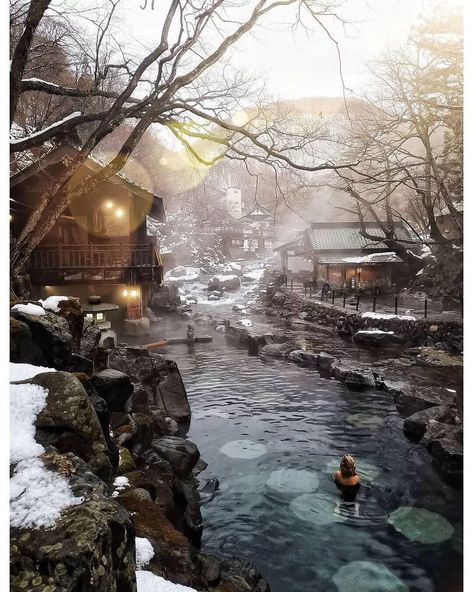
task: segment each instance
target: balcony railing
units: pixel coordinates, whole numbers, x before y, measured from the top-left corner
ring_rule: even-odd
[[[73,269],[117,268],[132,267],[149,267],[157,265],[153,245],[147,244],[106,244],[89,244],[85,245],[59,245],[38,247],[31,255],[28,267],[35,270]]]
[[[27,265],[28,271],[33,281],[41,283],[52,283],[59,280],[66,282],[96,281],[107,282],[126,282],[134,278],[147,282],[161,281],[161,267],[157,259],[154,244],[87,244],[85,245],[52,245],[39,247],[34,250]]]

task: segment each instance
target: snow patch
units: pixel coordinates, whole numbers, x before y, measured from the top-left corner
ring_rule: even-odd
[[[198,280],[201,274],[200,269],[192,267],[178,266],[165,273],[164,281],[175,281],[173,282],[182,281],[188,282]]]
[[[135,537],[136,557],[136,566],[140,569],[149,563],[149,562],[154,556],[154,550],[149,540],[145,538],[139,537]]]
[[[40,306],[30,303],[26,304],[18,304],[13,306],[11,310],[16,310],[23,313],[38,316],[42,316],[46,314],[44,309]]]
[[[405,315],[399,315],[382,313],[370,312],[366,312],[361,315],[363,318],[384,319],[386,320],[395,319],[414,321],[417,319],[413,316]]]
[[[390,334],[390,335],[394,334],[394,331],[385,331],[378,329],[369,329],[365,330],[360,330],[356,333],[361,334]]]
[[[151,572],[142,570],[136,570],[137,592],[197,592],[195,589],[168,581],[161,577],[156,575]]]
[[[20,363],[10,363],[10,382],[14,382],[26,380],[32,378],[38,374],[46,372],[56,372],[55,368],[51,368]]]
[[[117,497],[121,491],[122,491],[127,488],[130,484],[128,478],[124,476],[120,476],[115,479],[113,484],[115,488],[112,494],[112,497]]]
[[[351,257],[343,258],[343,262],[357,263],[361,264],[366,263],[375,263],[379,262],[383,263],[392,262],[397,262],[402,261],[395,252],[384,252],[380,253],[373,253],[365,256]]]
[[[34,423],[37,415],[46,405],[47,392],[42,386],[31,384],[12,385],[10,387],[10,446],[11,462],[16,464],[13,476],[10,480],[10,522],[12,527],[27,528],[50,527],[59,518],[62,510],[70,506],[80,504],[84,499],[74,497],[66,480],[56,472],[47,470],[42,460],[38,457],[44,452],[44,448],[34,438],[36,430]]]
[[[49,310],[53,312],[58,312],[59,310],[59,306],[58,306],[61,301],[67,300],[70,298],[67,296],[51,296],[43,300],[39,299],[39,301],[42,305],[44,309]]]

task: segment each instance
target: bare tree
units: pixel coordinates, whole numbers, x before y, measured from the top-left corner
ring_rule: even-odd
[[[410,226],[416,242],[431,245],[447,244],[451,241],[443,236],[437,223],[438,214],[446,209],[457,225],[458,233],[462,234],[462,218],[459,206],[463,199],[462,184],[463,63],[461,31],[458,27],[458,19],[452,17],[441,23],[430,21],[415,32],[407,48],[387,54],[372,70],[376,86],[376,93],[367,99],[365,110],[352,117],[345,136],[346,155],[363,150],[364,156],[361,165],[336,172],[337,186],[351,196],[356,207],[349,212],[357,214],[365,237],[372,240],[364,225],[364,217],[377,221],[386,238],[385,242],[415,269],[421,265],[410,247],[395,241],[394,220],[400,219]],[[450,32],[445,41],[445,31]]]
[[[227,0],[170,0],[163,18],[156,46],[140,59],[131,59],[114,50],[110,54],[117,60],[101,62],[101,48],[109,36],[110,18],[103,21],[92,62],[93,74],[86,88],[80,85],[65,86],[52,81],[23,78],[34,34],[49,5],[48,0],[31,0],[26,18],[28,35],[22,34],[13,50],[12,87],[12,121],[21,95],[25,92],[40,92],[47,95],[85,99],[87,107],[11,143],[11,152],[16,153],[36,147],[53,138],[88,124],[86,138],[79,153],[41,198],[21,232],[11,252],[11,272],[13,277],[19,273],[32,251],[49,231],[69,204],[94,188],[123,167],[149,127],[156,124],[168,130],[181,142],[196,161],[208,167],[225,157],[248,158],[308,171],[332,170],[352,163],[338,165],[315,157],[310,148],[313,137],[284,131],[277,121],[265,126],[260,115],[244,123],[232,121],[229,106],[229,96],[238,105],[238,80],[215,75],[215,70],[233,45],[259,23],[266,24],[270,14],[282,7],[294,7],[296,22],[304,11],[314,24],[325,32],[340,2],[299,0],[261,0],[240,3]],[[106,136],[125,121],[132,123],[130,132],[115,155],[101,171],[87,178],[72,190],[67,190],[67,182],[84,161]],[[213,147],[205,156],[195,147],[199,141]],[[117,71],[120,79],[112,91],[106,86],[112,77],[117,83]],[[299,149],[306,154],[305,162],[299,162],[296,157]],[[97,99],[102,99],[107,102],[94,109]],[[111,11],[117,3],[110,2]]]

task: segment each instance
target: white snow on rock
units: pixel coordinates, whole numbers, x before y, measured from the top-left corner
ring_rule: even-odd
[[[195,589],[168,581],[159,576],[157,576],[151,572],[142,570],[136,570],[137,592],[197,592]]]
[[[363,318],[384,319],[386,320],[395,319],[414,321],[417,319],[413,316],[405,315],[399,315],[382,313],[370,312],[366,312],[361,315]]]
[[[245,319],[244,319],[237,321],[237,323],[236,323],[238,326],[249,327],[253,326],[253,322],[251,320]]]
[[[199,279],[201,273],[200,269],[192,267],[178,266],[166,272],[164,279],[166,281],[186,281],[184,282],[195,281]]]
[[[115,488],[112,494],[112,497],[117,497],[121,491],[122,491],[127,487],[129,486],[129,481],[127,477],[123,476],[118,476],[120,477],[116,477],[113,484]],[[113,433],[110,435],[113,436]]]
[[[357,331],[357,334],[389,334],[391,335],[395,333],[392,331],[385,331],[378,329],[368,329],[366,330],[361,330]]]
[[[51,296],[43,300],[39,299],[39,301],[42,305],[44,309],[49,310],[53,312],[58,312],[59,310],[59,302],[66,300],[70,299],[69,298],[68,296]]]
[[[43,307],[30,303],[26,304],[17,304],[12,307],[12,310],[17,310],[20,312],[27,314],[39,316],[45,315],[46,313]]]
[[[139,537],[135,537],[136,557],[136,565],[139,570],[150,562],[149,561],[154,557],[154,550],[149,540],[145,538]]]
[[[15,382],[25,380],[32,378],[38,374],[45,372],[56,372],[55,368],[51,368],[21,363],[10,363],[10,382]]]
[[[251,271],[245,272],[244,276],[244,279],[256,280],[260,280],[264,276],[265,270],[266,269],[258,269]]]
[[[228,274],[230,275],[217,275],[213,276],[213,278],[217,278],[219,282],[224,283],[224,282],[235,281],[239,281],[239,279],[237,275],[232,275]]]
[[[81,503],[84,499],[74,497],[65,478],[53,471],[47,470],[39,457],[45,450],[34,438],[36,429],[34,423],[37,415],[46,405],[47,391],[39,385],[29,384],[11,385],[10,387],[10,446],[11,462],[16,464],[13,476],[10,480],[10,522],[12,527],[28,528],[51,527],[60,516],[61,511],[67,507]]]

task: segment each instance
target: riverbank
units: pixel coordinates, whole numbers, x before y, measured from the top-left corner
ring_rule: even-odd
[[[11,313],[12,411],[13,430],[31,435],[33,444],[17,457],[13,454],[11,469],[12,480],[11,591],[84,590],[130,591],[172,589],[170,582],[190,586],[189,590],[224,592],[269,591],[269,587],[252,565],[235,557],[214,557],[200,551],[203,523],[200,509],[199,474],[206,466],[196,445],[186,437],[191,419],[191,412],[184,384],[177,366],[172,360],[143,348],[123,346],[110,351],[98,347],[100,331],[87,323],[83,329],[79,347],[73,348],[73,324],[57,311],[45,310],[35,305],[14,308]]]

